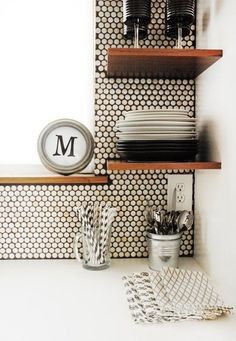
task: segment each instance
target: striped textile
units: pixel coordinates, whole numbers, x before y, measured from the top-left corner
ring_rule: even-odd
[[[223,314],[231,312],[233,308],[225,305],[222,299],[213,287],[206,275],[201,272],[167,267],[159,271],[132,273],[134,274],[122,277],[126,290],[126,294],[130,311],[133,318],[136,323],[153,323],[170,321],[193,320],[205,320],[214,319]]]

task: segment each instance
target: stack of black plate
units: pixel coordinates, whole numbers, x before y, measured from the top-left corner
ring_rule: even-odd
[[[195,17],[195,0],[167,0],[166,3],[166,35],[169,37],[174,38],[178,38],[178,29],[181,28],[182,30],[182,37],[189,35],[191,27],[194,21]]]
[[[176,110],[146,110],[134,111],[125,113],[125,119],[118,121],[116,125],[118,142],[117,140],[117,152],[122,159],[130,161],[194,161],[198,150],[198,142],[196,132],[196,120],[188,115],[187,111],[175,109]]]
[[[124,37],[127,39],[131,39],[135,37],[135,25],[139,25],[137,26],[139,37],[139,38],[144,39],[147,35],[148,29],[148,25],[150,21],[151,11],[151,0],[123,0],[123,11],[124,33]]]

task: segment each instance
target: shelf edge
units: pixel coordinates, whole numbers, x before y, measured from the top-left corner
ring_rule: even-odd
[[[125,56],[131,57],[136,56],[145,56],[149,57],[152,56],[164,57],[162,58],[169,57],[197,57],[201,58],[210,57],[216,57],[221,58],[223,55],[223,50],[221,49],[184,49],[160,48],[138,48],[140,49],[134,48],[108,48],[108,56],[120,57],[120,56],[124,57]]]
[[[16,176],[12,177],[0,177],[0,184],[107,184],[109,180],[107,176],[83,176],[85,177],[75,176],[70,177],[64,176],[59,177],[57,176],[53,177],[37,176],[26,176],[28,177],[20,176]]]
[[[170,79],[168,78],[192,79],[196,78],[216,62],[223,56],[223,49],[182,49],[160,48],[141,48],[137,49],[133,48],[109,48],[107,52],[108,56],[107,67],[107,77],[112,78],[158,78]]]
[[[118,170],[148,170],[171,169],[188,169],[192,170],[217,169],[221,169],[221,162],[214,161],[204,162],[131,162],[115,160],[109,160],[107,163],[107,169],[111,171]]]

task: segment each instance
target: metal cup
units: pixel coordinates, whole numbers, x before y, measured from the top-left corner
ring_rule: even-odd
[[[147,233],[148,256],[148,260],[150,269],[155,270],[161,270],[162,266],[174,267],[178,267],[179,253],[180,248],[181,234],[167,235],[159,235],[151,233]]]

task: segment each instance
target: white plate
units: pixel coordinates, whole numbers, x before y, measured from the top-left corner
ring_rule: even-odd
[[[178,114],[187,115],[190,113],[186,110],[180,109],[158,109],[156,110],[151,109],[147,110],[139,110],[129,111],[124,113],[125,115],[130,114],[142,114],[146,113],[151,114],[149,113],[156,114]]]
[[[184,134],[182,135],[191,134],[195,134],[196,136],[196,132],[192,131],[191,132],[181,131],[173,131],[165,130],[161,131],[151,130],[142,131],[132,130],[134,131],[131,130],[127,131],[123,131],[120,133],[129,134],[158,134],[162,135],[165,134],[171,135],[176,134]]]
[[[164,132],[160,132],[150,133],[151,132],[143,133],[139,133],[133,132],[129,133],[123,132],[119,132],[118,131],[117,136],[134,135],[148,135],[152,136],[157,135],[187,135],[185,136],[190,135],[188,136],[193,135],[195,136],[197,134],[193,132],[189,132],[181,133],[171,132],[167,134],[163,133]]]
[[[188,127],[190,126],[184,127],[171,127],[166,126],[158,127],[151,126],[137,127],[133,127],[129,126],[131,127],[124,127],[116,128],[116,130],[118,130],[121,132],[127,132],[125,133],[134,132],[140,133],[151,132],[158,133],[158,132],[162,133],[165,131],[172,133],[181,133],[196,132],[196,131],[195,127]]]
[[[170,112],[166,111],[161,112],[151,111],[130,112],[131,111],[124,113],[125,117],[129,116],[150,115],[160,116],[164,115],[175,116],[185,116],[189,117],[189,113],[187,112],[180,112],[174,111]]]
[[[162,115],[158,116],[152,115],[139,115],[141,116],[127,117],[122,120],[118,120],[121,122],[126,121],[124,122],[135,121],[147,121],[145,120],[154,121],[164,120],[173,121],[192,121],[192,122],[196,121],[196,118],[192,117],[178,116]]]
[[[116,135],[119,139],[120,140],[152,140],[159,139],[157,140],[166,139],[177,139],[175,138],[182,139],[194,139],[196,138],[196,134],[192,133],[188,134],[175,134],[177,133],[169,134],[161,134],[157,133],[139,134],[132,133],[128,134],[124,133],[120,133]]]
[[[127,136],[121,137],[120,136],[119,141],[126,141],[133,140],[131,141],[142,140],[150,140],[154,141],[163,140],[169,141],[170,140],[191,140],[191,141],[196,139],[195,137],[183,136],[184,135],[178,136],[149,136],[143,135],[145,136]]]
[[[125,116],[125,121],[132,120],[147,120],[145,119],[154,120],[159,119],[180,120],[184,120],[195,119],[192,117],[181,115],[152,115],[146,114],[148,115],[129,115]]]
[[[194,127],[196,126],[195,122],[181,121],[182,122],[174,121],[175,122],[171,121],[161,120],[159,121],[146,121],[130,122],[126,121],[122,122],[117,122],[116,126],[117,128],[130,127],[136,127],[151,126],[149,125],[156,126],[173,126],[171,127],[180,126],[190,126]]]

